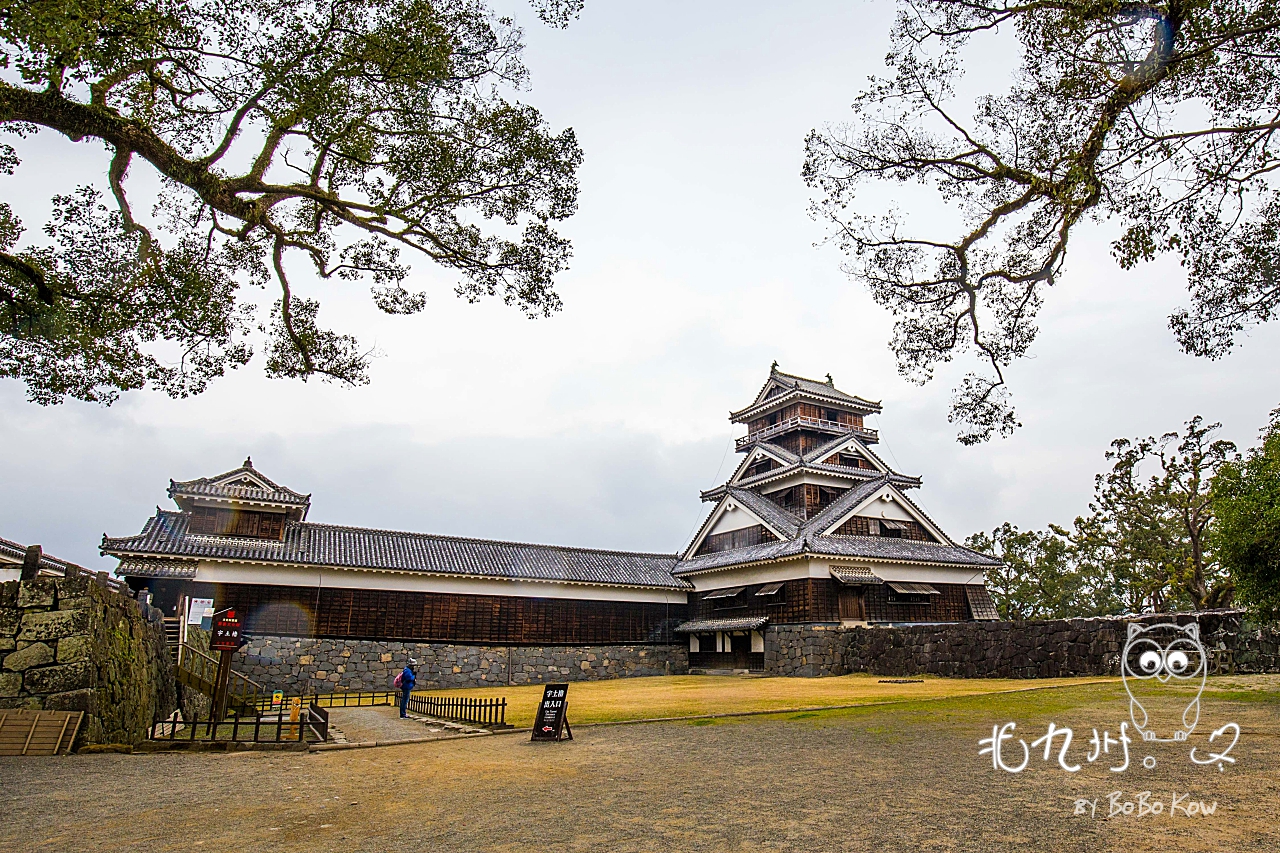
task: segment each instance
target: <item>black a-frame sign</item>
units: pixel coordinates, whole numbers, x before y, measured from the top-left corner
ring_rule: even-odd
[[[549,684],[545,686],[544,693],[535,718],[531,741],[550,741],[573,740],[572,732],[567,719],[567,697],[568,683],[564,684]]]

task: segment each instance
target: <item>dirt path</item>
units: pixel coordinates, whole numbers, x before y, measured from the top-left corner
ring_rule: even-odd
[[[351,743],[413,739],[428,736],[427,726],[417,720],[401,719],[397,707],[383,707],[334,708],[329,711],[331,725],[337,726]]]
[[[292,851],[408,850],[419,851],[709,851],[934,851],[1095,853],[1114,851],[1267,851],[1280,849],[1280,702],[1274,693],[1215,699],[1205,705],[1205,726],[1236,720],[1244,730],[1229,767],[1197,766],[1187,761],[1186,746],[1134,744],[1131,767],[1122,773],[1085,759],[1091,728],[1117,730],[1126,708],[1122,687],[1094,685],[1031,693],[954,699],[835,712],[635,726],[577,726],[571,743],[530,744],[524,736],[508,735],[366,750],[303,754],[92,756],[32,760],[0,759],[0,850],[186,851],[211,848]],[[1030,741],[1054,722],[1077,732],[1069,759],[1083,766],[1071,774],[1035,750],[1025,772],[997,771],[977,743],[1008,720]],[[1122,802],[1161,802],[1160,814],[1106,816],[1115,790]],[[1168,813],[1175,797],[1218,804],[1212,816]],[[1096,814],[1075,815],[1076,800],[1097,802]],[[1147,753],[1159,760],[1154,770],[1140,765]]]

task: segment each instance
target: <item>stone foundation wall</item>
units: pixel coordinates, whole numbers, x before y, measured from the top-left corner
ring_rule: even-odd
[[[280,689],[290,694],[327,692],[343,690],[391,690],[393,679],[411,656],[418,661],[417,671],[419,688],[498,686],[688,673],[688,647],[681,645],[619,645],[568,647],[511,647],[285,637],[253,637],[234,657],[233,668],[272,690]]]
[[[858,672],[889,676],[928,674],[952,677],[1040,678],[1119,674],[1119,657],[1124,647],[1129,622],[1200,622],[1202,642],[1222,667],[1244,672],[1280,672],[1280,625],[1243,628],[1241,611],[1221,611],[1196,614],[1163,614],[1134,617],[1097,618],[1027,622],[974,622],[882,628],[842,628],[838,626],[777,626],[766,629],[765,668],[769,674],[813,677]]]
[[[785,676],[815,677],[826,675],[842,675],[848,672],[845,662],[845,657],[848,640],[845,631],[837,626],[814,625],[810,626],[778,626],[769,628],[765,633],[765,671],[770,674]]]
[[[1240,633],[1234,651],[1235,664],[1238,672],[1280,672],[1280,623],[1261,626],[1246,626]]]
[[[76,745],[103,743],[136,743],[143,740],[157,712],[167,714],[176,706],[176,688],[159,612],[82,576],[66,578],[39,578],[0,584],[0,707],[42,710],[79,710],[87,712]]]

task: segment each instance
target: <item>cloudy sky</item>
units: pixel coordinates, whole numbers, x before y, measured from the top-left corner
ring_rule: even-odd
[[[135,533],[165,496],[167,481],[220,473],[250,456],[267,477],[313,496],[313,521],[542,542],[672,552],[684,546],[706,509],[696,495],[721,481],[735,462],[727,412],[752,400],[775,358],[784,370],[816,377],[831,372],[842,389],[883,402],[880,452],[901,471],[924,476],[920,501],[955,539],[1009,520],[1025,528],[1069,521],[1084,509],[1110,439],[1174,430],[1195,413],[1223,422],[1223,435],[1248,445],[1280,399],[1280,325],[1256,330],[1233,355],[1215,364],[1180,354],[1164,319],[1184,299],[1183,278],[1173,262],[1124,273],[1109,258],[1105,225],[1077,235],[1065,274],[1047,300],[1033,358],[1010,371],[1023,428],[1011,439],[961,448],[946,417],[950,389],[968,366],[960,363],[923,388],[900,379],[886,345],[892,321],[839,269],[840,257],[805,211],[809,196],[799,176],[805,132],[842,119],[866,76],[881,71],[892,7],[886,3],[594,3],[566,32],[546,29],[521,5],[510,7],[526,27],[532,90],[524,94],[556,127],[573,126],[585,151],[580,212],[563,228],[575,245],[574,263],[558,284],[566,309],[554,319],[531,321],[497,303],[468,305],[453,298],[451,278],[420,263],[414,280],[432,295],[426,312],[410,319],[382,316],[359,287],[313,283],[307,292],[322,299],[321,320],[379,347],[371,385],[359,389],[264,379],[260,359],[195,399],[177,401],[148,392],[127,394],[110,409],[72,402],[46,409],[26,402],[19,383],[0,380],[0,535],[97,568],[114,564],[96,553],[100,536]],[[24,165],[3,191],[32,231],[47,217],[49,195],[95,179],[106,167],[102,149],[43,134],[23,147]],[[971,79],[1001,86],[1008,62],[970,68]],[[927,199],[907,209],[913,225],[945,218]]]

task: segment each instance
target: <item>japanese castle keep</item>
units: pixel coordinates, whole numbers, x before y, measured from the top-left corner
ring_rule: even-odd
[[[907,495],[921,479],[894,471],[872,450],[879,436],[863,422],[881,406],[821,382],[782,373],[775,366],[752,404],[729,416],[748,430],[736,443],[742,459],[727,482],[701,494],[712,510],[680,554],[655,554],[540,545],[320,524],[306,521],[312,498],[271,481],[247,459],[241,467],[218,475],[168,485],[176,510],[159,509],[136,536],[102,539],[102,552],[120,559],[117,572],[169,614],[183,615],[192,599],[214,599],[216,608],[236,607],[246,625],[248,674],[269,682],[344,689],[383,688],[406,653],[420,658],[426,682],[447,685],[521,682],[710,669],[766,669],[766,648],[783,626],[830,627],[997,619],[982,573],[996,561],[954,543]]]

